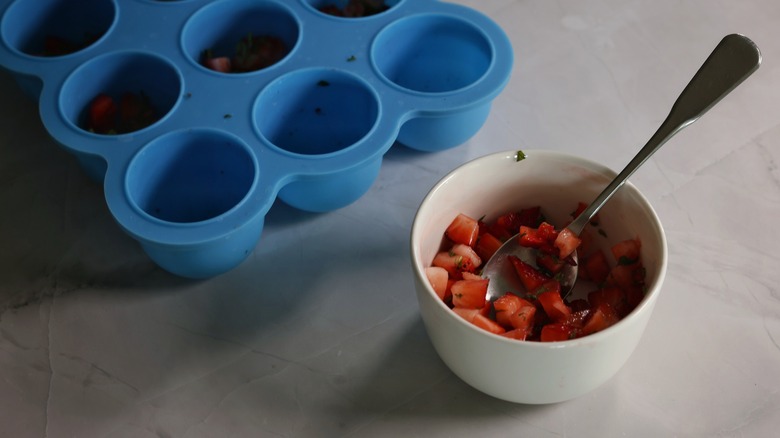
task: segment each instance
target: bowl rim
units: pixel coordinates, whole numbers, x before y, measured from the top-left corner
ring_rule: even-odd
[[[598,332],[578,338],[561,341],[549,342],[520,341],[491,333],[468,322],[451,310],[435,293],[424,272],[425,265],[420,254],[419,247],[416,243],[422,235],[420,217],[429,202],[450,179],[465,169],[481,165],[485,162],[510,159],[515,160],[519,149],[492,153],[471,159],[454,168],[436,182],[420,203],[414,216],[410,236],[410,251],[412,266],[417,281],[423,285],[429,298],[436,302],[436,306],[463,327],[485,336],[489,339],[522,348],[556,349],[565,348],[577,348],[599,342],[603,338],[610,337],[619,332],[620,328],[639,319],[641,314],[652,308],[664,282],[668,265],[668,246],[666,236],[657,213],[643,193],[630,181],[626,181],[621,190],[627,188],[631,189],[642,207],[648,215],[655,232],[660,238],[660,258],[657,277],[652,287],[647,289],[641,303],[627,315],[611,326]],[[565,152],[535,149],[521,149],[526,154],[526,158],[538,156],[563,160],[582,165],[590,170],[606,175],[613,178],[617,173],[604,165],[582,157]]]

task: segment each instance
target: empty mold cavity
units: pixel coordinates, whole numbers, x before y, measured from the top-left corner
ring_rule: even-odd
[[[372,58],[379,72],[389,81],[404,89],[425,93],[438,93],[456,91],[467,87],[479,81],[490,68],[493,57],[492,46],[484,33],[472,24],[455,16],[431,14],[423,14],[398,20],[380,32],[372,47]]]
[[[346,18],[362,18],[377,15],[385,12],[400,2],[400,0],[306,0],[309,5],[320,12],[328,15]]]
[[[93,59],[82,65],[69,76],[64,83],[59,96],[59,105],[64,118],[74,126],[86,131],[90,128],[90,107],[97,96],[104,94],[110,97],[119,106],[123,97],[132,94],[137,98],[147,100],[154,114],[154,120],[159,120],[172,110],[181,94],[182,80],[178,69],[165,59],[148,53],[132,52],[117,52]]]
[[[372,88],[354,75],[342,71],[323,69],[307,69],[293,72],[282,76],[267,86],[257,98],[253,115],[259,133],[275,146],[290,153],[311,156],[333,153],[346,149],[368,134],[379,119],[379,101]]]
[[[300,35],[300,25],[294,14],[288,9],[277,2],[257,0],[227,0],[207,5],[194,14],[186,23],[182,36],[182,44],[185,52],[193,62],[204,68],[206,58],[225,57],[231,59],[234,73],[244,73],[263,69],[274,65],[290,54],[298,43]]]
[[[214,130],[196,129],[194,130],[176,131],[157,138],[141,149],[131,162],[126,175],[126,190],[131,203],[144,213],[157,219],[173,223],[195,223],[217,218],[240,204],[253,186],[257,177],[257,168],[253,154],[246,145],[234,136]]]
[[[2,19],[2,38],[8,46],[22,53],[33,56],[62,56],[79,51],[93,44],[107,32],[114,22],[116,13],[114,1],[109,0],[18,0],[8,8]]]

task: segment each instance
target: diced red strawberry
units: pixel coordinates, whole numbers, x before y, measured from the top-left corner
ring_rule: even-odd
[[[574,328],[568,325],[561,323],[551,323],[543,326],[541,332],[541,342],[555,342],[568,340],[574,338],[575,336]]]
[[[456,307],[452,310],[458,315],[468,322],[473,324],[478,327],[496,334],[502,334],[507,331],[494,321],[493,321],[483,314],[480,309],[461,308]]]
[[[451,288],[453,299],[453,303],[454,307],[473,308],[480,309],[485,306],[488,283],[487,279],[479,280],[461,280],[454,282]]]
[[[621,288],[626,289],[643,285],[644,283],[644,277],[645,271],[641,266],[631,265],[617,265],[611,269],[606,281],[606,284],[611,285],[615,285]]]
[[[496,321],[506,328],[517,329],[528,331],[532,328],[536,311],[536,306],[532,303],[511,293],[508,293],[497,299],[493,304],[495,311]]]
[[[519,229],[519,235],[518,237],[520,245],[525,247],[538,248],[548,244],[547,240],[539,234],[538,229],[533,228],[525,226],[521,226]]]
[[[530,333],[526,330],[520,329],[513,329],[499,335],[512,339],[519,340],[523,341],[527,339]]]
[[[520,297],[517,296],[511,293],[507,293],[494,301],[493,305],[495,312],[496,321],[504,327],[511,327],[510,316],[515,314],[520,307]]]
[[[462,272],[461,275],[461,279],[466,280],[480,280],[484,279],[479,275],[471,272]]]
[[[461,278],[460,267],[462,263],[463,257],[455,254],[450,251],[439,251],[434,258],[432,262],[432,266],[437,266],[445,269],[452,278]]]
[[[465,320],[470,323],[473,323],[475,317],[480,314],[481,309],[471,308],[453,307],[452,311]]]
[[[606,256],[603,251],[599,250],[581,260],[579,267],[579,273],[582,278],[593,282],[597,284],[603,283],[606,279],[609,273],[610,269]]]
[[[494,221],[495,227],[501,229],[505,232],[507,236],[511,236],[517,233],[521,224],[520,217],[518,213],[514,212],[510,212],[500,216]]]
[[[520,210],[517,215],[517,220],[519,225],[523,225],[528,227],[535,228],[539,227],[543,223],[545,219],[541,212],[541,206],[536,206]]]
[[[579,298],[570,301],[566,300],[565,301],[572,310],[572,314],[580,311],[589,310],[591,307],[587,299]]]
[[[537,228],[537,233],[539,237],[547,242],[551,243],[555,241],[558,236],[559,232],[555,228],[554,226],[546,222],[542,222]]]
[[[462,271],[473,272],[482,265],[482,261],[479,256],[470,246],[462,244],[454,244],[450,251],[457,256],[462,257],[459,268]]]
[[[590,316],[581,331],[581,335],[584,336],[600,331],[618,322],[619,318],[616,312],[606,303],[601,303],[593,309]]]
[[[539,252],[536,259],[536,263],[539,268],[545,272],[549,274],[554,275],[561,271],[561,269],[565,266],[567,262],[560,259],[557,255]]]
[[[94,98],[89,107],[88,122],[88,128],[94,132],[104,134],[108,133],[114,130],[117,111],[117,106],[112,97],[104,93],[100,93]]]
[[[494,321],[487,317],[481,314],[477,314],[472,321],[474,325],[495,334],[502,334],[506,332],[506,329]]]
[[[581,241],[577,235],[567,228],[563,228],[558,234],[554,242],[555,247],[559,249],[559,258],[564,259],[571,255],[580,245]]]
[[[473,322],[474,318],[478,316],[489,317],[490,312],[491,308],[489,302],[486,302],[486,305],[481,308],[476,308],[454,307],[452,309],[455,313],[462,317],[469,322]]]
[[[581,310],[573,311],[563,324],[565,324],[574,328],[579,332],[585,324],[590,316],[592,310],[588,308]]]
[[[425,267],[425,274],[435,292],[440,299],[444,300],[448,284],[448,274],[446,269],[437,266]]]
[[[618,265],[633,265],[639,262],[640,258],[640,252],[641,246],[638,240],[634,239],[628,239],[620,242],[612,246],[611,251]]]
[[[509,256],[508,258],[512,264],[527,292],[531,292],[534,291],[550,280],[550,278],[537,269],[515,256]]]
[[[560,289],[556,290],[547,290],[537,295],[537,299],[542,306],[546,314],[555,322],[565,322],[571,315],[571,310],[564,302],[560,294]]]
[[[490,232],[484,232],[479,236],[476,244],[474,249],[477,253],[483,260],[487,260],[494,255],[497,250],[503,245],[503,242],[496,237]]]
[[[478,235],[479,227],[478,221],[464,214],[459,214],[451,223],[445,231],[446,236],[455,243],[457,243],[472,246],[476,243]]]
[[[593,291],[588,294],[588,301],[592,309],[604,304],[607,304],[619,314],[624,314],[624,313],[628,306],[627,299],[625,291],[618,287],[612,286],[607,286],[600,289]]]
[[[208,68],[215,71],[223,73],[228,73],[232,72],[232,65],[231,61],[229,57],[222,56],[220,57],[208,57],[203,60],[203,65]]]
[[[626,296],[626,307],[624,310],[624,314],[619,316],[623,317],[634,310],[641,302],[645,295],[644,289],[640,286],[636,286],[625,290]]]

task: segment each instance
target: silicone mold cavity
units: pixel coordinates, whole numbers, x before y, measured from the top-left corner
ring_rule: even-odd
[[[54,139],[77,157],[89,175],[103,184],[108,207],[120,226],[140,243],[149,256],[164,269],[184,277],[205,278],[223,273],[241,263],[256,245],[262,233],[264,217],[277,198],[300,210],[325,212],[344,207],[364,195],[378,176],[384,154],[396,142],[421,151],[440,151],[461,145],[480,129],[488,115],[491,103],[507,83],[513,63],[512,49],[503,31],[487,17],[469,8],[434,0],[386,0],[387,10],[369,16],[352,18],[329,15],[318,10],[329,4],[343,9],[348,0],[83,0],[0,0],[0,64],[15,75],[21,87],[39,102],[42,122]],[[103,132],[88,125],[90,103],[101,93],[117,101],[136,92],[153,109],[154,119],[135,130]],[[236,44],[243,39],[251,44],[257,37],[272,38],[284,51],[263,68],[235,73],[214,71],[203,65],[205,55],[229,56],[247,49]],[[53,50],[50,36],[58,38]]]

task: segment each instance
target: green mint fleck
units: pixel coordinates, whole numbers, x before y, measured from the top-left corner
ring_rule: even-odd
[[[626,266],[627,265],[631,265],[633,264],[638,260],[630,258],[626,256],[621,256],[618,260],[618,265]]]
[[[351,55],[347,60],[348,62],[352,62],[356,61],[356,57],[353,55]]]
[[[521,150],[517,150],[515,158],[516,162],[519,162],[525,159],[526,158],[526,154]]]

